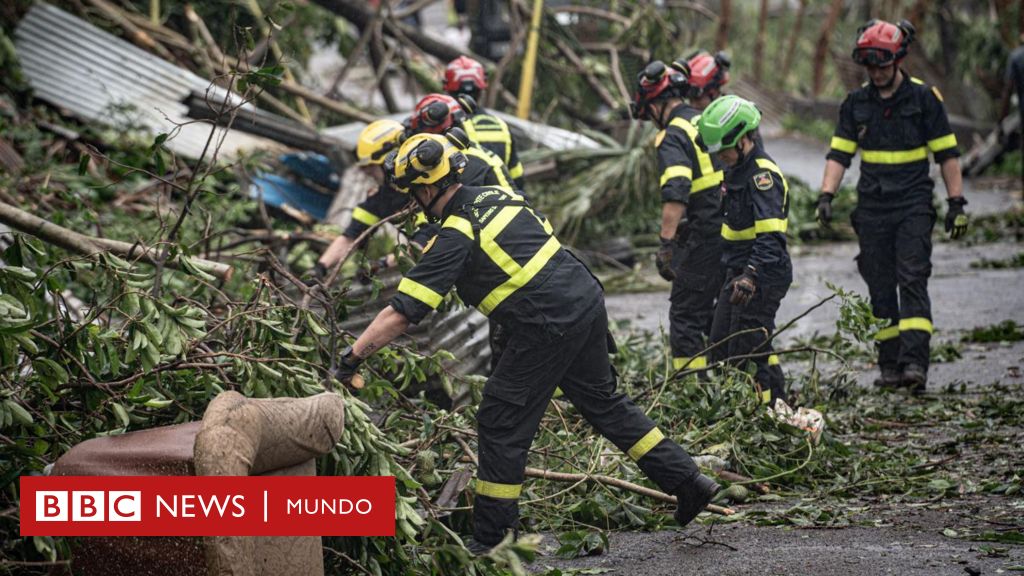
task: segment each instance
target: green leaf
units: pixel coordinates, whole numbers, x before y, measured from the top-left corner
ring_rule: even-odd
[[[82,176],[86,174],[91,158],[88,154],[83,154],[80,159],[78,165],[78,175]]]
[[[130,421],[128,413],[125,407],[121,404],[117,402],[113,402],[111,405],[114,412],[123,427],[126,428],[130,425]]]

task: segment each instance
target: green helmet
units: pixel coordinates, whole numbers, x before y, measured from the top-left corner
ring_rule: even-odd
[[[761,113],[752,102],[734,95],[726,95],[716,99],[703,111],[697,123],[700,140],[707,151],[713,153],[718,152],[723,149],[735,147],[740,140],[741,136],[754,130],[758,127],[761,119]]]

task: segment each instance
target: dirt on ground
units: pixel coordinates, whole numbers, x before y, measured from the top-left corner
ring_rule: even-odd
[[[945,345],[954,352],[932,364],[928,394],[922,398],[894,397],[894,401],[920,404],[921,412],[933,416],[912,424],[882,421],[873,433],[877,442],[909,442],[938,449],[948,445],[950,456],[934,463],[961,479],[961,485],[932,498],[889,496],[850,500],[810,501],[791,495],[774,502],[738,506],[747,513],[736,523],[710,517],[682,531],[609,533],[609,547],[602,554],[574,559],[557,558],[557,537],[549,535],[542,546],[543,555],[530,566],[537,573],[565,574],[824,575],[867,575],[888,574],[941,575],[1024,573],[1024,495],[1007,496],[982,490],[964,490],[976,476],[978,482],[1010,465],[1022,475],[1024,429],[997,427],[983,438],[973,438],[944,421],[951,416],[941,408],[953,390],[962,395],[997,394],[1002,387],[1019,391],[1023,384],[1024,342],[965,343],[964,336],[974,329],[1010,320],[1024,326],[1024,268],[978,268],[978,261],[1013,258],[1024,251],[1024,246],[1013,238],[972,245],[942,241],[936,235],[930,291],[936,330],[932,346]],[[825,282],[863,294],[867,292],[853,262],[858,250],[855,242],[793,246],[795,281],[778,314],[778,325],[783,325],[831,293]],[[607,296],[609,315],[634,330],[667,331],[668,284],[663,291]],[[784,169],[814,184],[821,177],[821,145],[803,140],[787,139],[767,142],[767,149]],[[791,510],[817,507],[846,507],[840,527],[819,527],[829,522],[812,522],[813,527],[763,525],[758,509]],[[780,337],[779,347],[834,332],[839,306],[829,303],[805,317]],[[1005,190],[983,189],[968,182],[965,190],[973,216],[999,213],[1020,200]],[[863,358],[850,362],[859,383],[867,387],[876,375],[875,365]],[[788,371],[807,370],[806,362],[783,363]],[[936,194],[946,194],[940,182]]]

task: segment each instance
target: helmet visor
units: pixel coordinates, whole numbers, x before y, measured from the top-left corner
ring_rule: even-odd
[[[858,64],[864,66],[885,67],[893,64],[895,59],[894,53],[889,50],[877,48],[858,48],[853,51],[853,60]]]

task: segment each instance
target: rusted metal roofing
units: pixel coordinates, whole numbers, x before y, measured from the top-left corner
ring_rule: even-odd
[[[179,126],[174,136],[165,145],[176,153],[193,158],[201,155],[211,131],[210,123],[191,121],[185,101],[192,91],[207,94],[211,100],[222,102],[228,93],[209,81],[147,52],[75,16],[46,3],[37,2],[19,24],[15,34],[16,50],[21,67],[37,97],[84,120],[99,122],[128,131],[136,129],[152,135],[172,132]],[[282,148],[274,142],[238,131],[215,128],[217,139],[224,138],[219,157],[233,157],[243,150]],[[232,93],[229,101],[237,104],[241,100]]]

